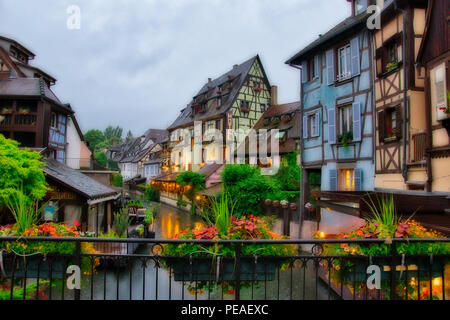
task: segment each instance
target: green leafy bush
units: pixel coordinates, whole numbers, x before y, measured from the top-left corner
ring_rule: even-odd
[[[30,201],[39,201],[44,197],[48,189],[44,174],[42,168],[46,165],[40,161],[41,155],[36,152],[32,152],[27,149],[20,149],[18,142],[6,138],[0,134],[0,207],[5,206],[11,195],[16,195],[21,191]]]
[[[221,175],[224,186],[224,191],[228,193],[233,203],[236,203],[234,210],[234,214],[238,217],[242,216],[246,216],[250,214],[255,215],[261,215],[261,201],[280,191],[276,181],[270,179],[266,176],[261,175],[260,168],[244,164],[246,165],[226,165]]]
[[[205,189],[206,187],[205,176],[206,175],[190,171],[187,171],[180,174],[177,178],[176,182],[182,187],[186,188],[185,194],[187,198],[191,201],[191,209],[192,215],[196,213],[195,197],[196,193]]]
[[[300,190],[300,179],[301,171],[300,167],[297,162],[298,155],[298,151],[293,151],[284,157],[280,167],[277,174],[273,178],[278,184],[281,190],[291,191],[295,191]]]
[[[145,188],[145,196],[146,200],[152,201],[155,202],[160,202],[160,193],[159,189],[153,186],[149,185],[148,184]]]
[[[114,228],[118,235],[122,238],[126,236],[126,232],[128,228],[130,225],[130,220],[127,209],[123,209],[121,212],[114,214]]]
[[[117,187],[122,188],[123,186],[123,178],[121,174],[120,173],[116,173],[112,175],[112,178],[111,185]]]

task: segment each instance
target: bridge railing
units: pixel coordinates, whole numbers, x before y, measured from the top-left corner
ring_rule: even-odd
[[[230,299],[243,300],[326,300],[331,299],[364,300],[447,300],[450,293],[450,254],[437,254],[411,255],[398,253],[403,244],[429,245],[433,248],[440,246],[450,246],[450,239],[393,239],[388,241],[380,239],[344,240],[266,240],[250,241],[228,240],[219,241],[199,240],[114,239],[94,238],[32,238],[0,237],[0,299],[13,300],[47,299],[54,300],[216,300]],[[295,248],[295,254],[274,256],[245,255],[247,246],[272,246],[289,245]],[[199,251],[191,255],[175,256],[167,254],[167,246],[185,246],[190,244],[198,245]],[[382,245],[389,249],[382,255],[366,256],[355,254],[354,247]],[[38,251],[43,243],[62,246],[66,254],[43,254]],[[204,255],[205,250],[225,245],[231,249],[225,257],[217,254]],[[36,251],[31,254],[22,254],[19,248],[33,246]],[[134,255],[124,249],[131,245],[140,245]],[[335,248],[348,248],[348,255],[335,254]],[[85,251],[86,246],[97,250]]]

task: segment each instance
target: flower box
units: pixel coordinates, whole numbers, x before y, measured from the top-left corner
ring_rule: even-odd
[[[419,274],[421,280],[430,280],[430,261],[429,257],[425,258],[415,258],[409,257],[406,264],[402,266],[397,264],[395,265],[395,280],[404,280],[406,276],[406,266],[408,266],[408,278],[412,277],[419,278]],[[348,269],[344,268],[342,271],[343,280],[350,283],[354,281],[357,282],[365,282],[369,276],[367,272],[368,265],[366,261],[365,263],[356,263],[354,269]],[[372,260],[372,265],[378,265],[381,269],[381,281],[389,281],[391,278],[391,262],[389,258],[380,258]],[[431,266],[431,277],[441,277],[445,267],[440,261],[434,260]]]
[[[194,258],[191,265],[189,260],[175,261],[168,263],[172,268],[175,281],[184,281],[188,282],[199,281],[235,281],[237,273],[236,270],[236,262],[233,260],[222,262],[218,269],[219,273],[217,275],[217,262],[210,259],[196,259]],[[271,259],[259,258],[256,263],[254,258],[247,259],[241,258],[240,281],[273,281],[275,278],[275,274],[279,264],[277,261]]]
[[[26,257],[18,256],[17,255],[14,261],[14,255],[11,254],[4,257],[3,264],[6,278],[11,278],[14,276],[15,279],[27,277],[25,278],[54,279],[63,279],[66,274],[66,266],[70,265],[71,261],[71,257],[65,256],[46,256],[39,254]]]

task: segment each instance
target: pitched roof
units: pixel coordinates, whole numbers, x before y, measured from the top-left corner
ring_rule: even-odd
[[[21,96],[40,97],[44,97],[49,99],[61,106],[64,106],[58,98],[48,86],[42,78],[10,78],[5,80],[0,80],[0,95],[9,96]]]
[[[45,159],[43,160],[46,164],[43,170],[48,176],[77,193],[89,199],[96,199],[116,195],[119,193],[111,188],[78,171],[68,167],[53,159]]]
[[[302,59],[318,50],[323,46],[339,41],[341,36],[345,36],[347,33],[350,34],[354,28],[360,27],[365,22],[369,15],[369,14],[365,12],[356,16],[352,16],[344,20],[327,32],[311,43],[284,63],[289,64],[299,64]]]
[[[208,101],[221,95],[217,93],[219,87],[229,82],[233,83],[231,91],[227,95],[222,95],[222,103],[220,108],[212,107],[207,108],[206,113],[192,115],[193,112],[192,107],[192,103],[188,104],[186,108],[183,109],[177,119],[169,126],[168,130],[173,130],[180,127],[184,127],[196,121],[204,120],[216,117],[227,112],[232,105],[246,79],[247,75],[251,69],[256,60],[261,63],[258,55],[234,67],[229,71],[217,78],[206,83],[194,97],[195,98],[206,93]]]
[[[121,151],[116,157],[111,160],[122,163],[129,162],[137,162],[143,159],[148,153],[152,151],[154,147],[168,139],[168,131],[160,129],[148,129],[143,136],[134,139],[126,143],[121,146]],[[110,148],[109,151],[117,151],[117,145],[114,149]]]

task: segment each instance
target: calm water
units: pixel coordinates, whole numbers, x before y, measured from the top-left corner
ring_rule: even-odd
[[[224,299],[234,299],[234,295],[228,295],[219,288],[210,294],[206,293],[196,296],[189,293],[186,286],[183,286],[182,282],[177,282],[169,276],[169,271],[161,267],[155,267],[155,262],[151,259],[134,259],[129,260],[128,265],[120,269],[109,268],[101,269],[92,278],[83,280],[82,299],[107,300],[143,300],[156,300],[183,299],[187,300]],[[295,268],[291,270],[281,271],[275,278],[279,280],[255,283],[252,288],[241,289],[241,299],[266,299],[270,300],[279,299],[315,299],[317,294],[318,299],[328,299],[328,290],[320,280],[316,283],[314,270],[313,266],[309,266],[305,269]],[[166,205],[161,204],[155,223],[156,239],[166,239],[189,227],[197,227],[203,225],[200,218]],[[151,248],[143,246],[136,253],[150,254]],[[54,289],[53,299],[61,297],[61,289]],[[65,299],[71,299],[71,292],[65,292]]]

